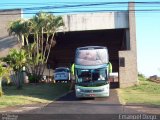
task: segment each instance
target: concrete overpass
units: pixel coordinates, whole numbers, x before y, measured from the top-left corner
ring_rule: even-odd
[[[129,6],[127,11],[123,12],[118,12],[96,13],[74,14],[68,15],[64,15],[63,17],[65,24],[65,29],[63,32],[59,32],[56,36],[56,41],[57,41],[56,45],[52,50],[51,55],[50,53],[49,63],[53,68],[61,66],[65,66],[69,67],[72,61],[74,61],[75,51],[77,47],[88,46],[88,45],[97,46],[104,46],[108,47],[110,60],[113,66],[113,72],[118,72],[119,74],[119,83],[120,87],[126,87],[131,86],[137,84],[137,63],[136,40],[136,27],[135,22],[134,3],[129,3]]]

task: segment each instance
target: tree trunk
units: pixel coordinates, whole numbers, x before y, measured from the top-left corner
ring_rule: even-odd
[[[54,36],[54,32],[52,35],[51,42],[49,46],[48,54],[47,55],[45,63],[47,63],[50,52],[50,50],[52,46],[52,44],[54,40],[53,41]]]
[[[42,35],[41,48],[41,52],[42,54],[41,59],[43,59],[43,50],[44,52],[43,47],[43,41],[44,43],[43,37],[43,33],[44,35],[43,30],[43,26],[42,29]]]
[[[0,76],[0,98],[3,94],[2,87],[2,78]]]
[[[46,56],[47,44],[48,44],[49,36],[47,33],[47,38],[45,48],[43,54],[44,58]]]

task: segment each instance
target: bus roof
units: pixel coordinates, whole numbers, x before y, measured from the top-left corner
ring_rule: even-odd
[[[87,50],[92,49],[107,49],[107,47],[101,46],[86,46],[84,47],[80,47],[76,49],[79,50],[86,50],[89,49]]]

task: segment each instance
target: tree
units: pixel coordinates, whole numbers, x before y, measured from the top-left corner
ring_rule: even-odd
[[[48,60],[51,48],[52,47],[56,44],[56,42],[54,38],[55,33],[60,29],[63,29],[64,25],[64,24],[63,20],[61,16],[55,16],[52,14],[41,12],[38,13],[30,19],[26,20],[19,20],[12,22],[12,23],[9,28],[9,33],[16,35],[20,38],[19,39],[21,38],[22,45],[24,45],[25,42],[26,44],[24,48],[29,52],[27,59],[29,59],[26,61],[30,61],[29,65],[27,66],[31,73],[34,74],[35,77],[36,75],[38,80],[43,74],[45,66]],[[34,37],[33,45],[28,42],[28,37],[31,33]]]
[[[22,33],[23,27],[22,22],[23,24],[23,20],[21,19],[14,21],[10,23],[8,31],[9,31],[9,35],[12,35],[17,36],[19,42],[22,42],[22,45],[24,45],[24,41]]]
[[[10,68],[8,67],[4,67],[1,61],[0,64],[0,96],[4,95],[3,94],[2,87],[2,79],[6,79],[8,82],[9,84],[10,80]]]
[[[3,57],[3,61],[7,63],[13,70],[15,72],[15,76],[17,84],[16,84],[18,89],[22,88],[23,75],[22,71],[23,67],[25,67],[27,63],[27,58],[26,60],[27,54],[27,52],[23,49],[18,50],[16,49],[11,49],[8,55],[4,58]]]

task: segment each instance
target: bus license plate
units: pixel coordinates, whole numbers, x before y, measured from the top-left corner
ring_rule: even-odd
[[[96,95],[93,94],[89,94],[90,97],[94,97]]]

